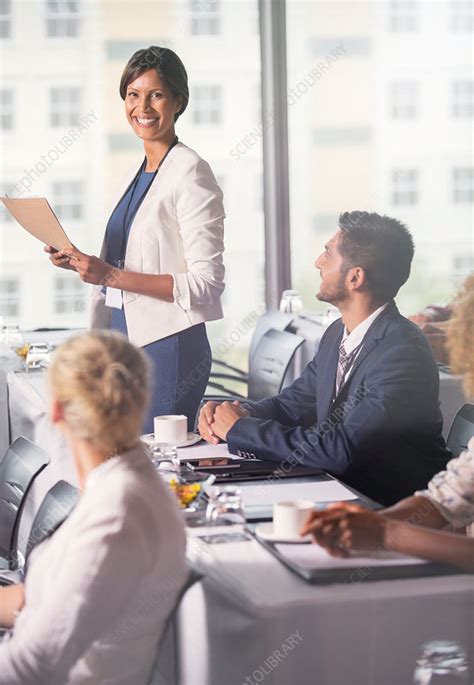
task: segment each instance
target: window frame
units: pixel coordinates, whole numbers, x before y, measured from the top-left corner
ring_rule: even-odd
[[[80,33],[80,21],[81,9],[80,0],[46,0],[45,7],[45,18],[46,36],[49,38],[77,38]],[[77,6],[75,10],[72,10],[67,6],[73,3]]]

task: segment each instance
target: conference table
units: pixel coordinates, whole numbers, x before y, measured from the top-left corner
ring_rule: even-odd
[[[154,685],[237,685],[263,682],[267,685],[408,685],[412,682],[414,666],[422,644],[433,639],[452,640],[462,645],[474,666],[474,576],[463,574],[427,578],[375,581],[362,570],[350,582],[310,585],[286,568],[252,537],[213,544],[205,534],[216,534],[216,528],[188,527],[188,555],[190,562],[204,577],[186,593],[181,604],[175,630],[169,632],[161,651]],[[30,494],[20,530],[20,545],[25,542],[32,518],[47,490],[60,478],[76,483],[74,469],[63,438],[51,424],[48,415],[46,378],[42,372],[13,372],[10,368],[4,375],[8,393],[9,439],[24,435],[41,445],[51,455],[51,464],[38,477]],[[201,456],[204,449],[202,445],[180,450],[181,456]]]
[[[254,540],[207,545],[202,539],[203,531],[192,529],[188,535],[188,554],[193,564],[203,575],[203,579],[188,591],[181,604],[176,629],[160,657],[156,685],[237,685],[263,682],[267,685],[406,685],[413,683],[413,671],[423,643],[433,640],[455,641],[464,648],[472,667],[474,659],[474,576],[466,575],[371,582],[362,573],[351,582],[310,586],[282,565]]]

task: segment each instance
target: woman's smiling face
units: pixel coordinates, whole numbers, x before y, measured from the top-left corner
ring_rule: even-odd
[[[168,86],[155,69],[150,69],[142,74],[127,86],[125,101],[125,107],[127,118],[137,136],[146,141],[158,141],[162,140],[167,142],[174,137],[175,114],[179,111],[182,105],[181,97],[174,97]]]

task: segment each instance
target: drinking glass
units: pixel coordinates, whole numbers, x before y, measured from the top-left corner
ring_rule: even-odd
[[[17,351],[22,349],[24,345],[24,341],[19,326],[14,324],[7,324],[3,326],[1,337],[1,342],[13,350]]]
[[[176,444],[168,443],[155,443],[154,445],[150,445],[151,457],[152,462],[157,469],[172,470],[179,472],[180,468],[180,463],[178,457],[178,453]]]
[[[332,306],[328,306],[322,318],[322,323],[323,327],[327,327],[341,316],[340,311],[336,307]]]
[[[224,486],[222,487],[214,487],[212,491],[208,494],[209,500],[206,511],[206,520],[209,525],[221,525],[244,524],[246,521],[242,503],[242,494],[239,488],[232,486]]]
[[[302,299],[299,293],[295,290],[284,290],[282,294],[279,308],[281,312],[286,313],[296,313],[300,312],[303,308],[303,304]]]
[[[417,661],[413,681],[415,685],[469,685],[470,681],[469,676],[469,669],[466,654],[463,648],[458,643],[451,641],[437,640],[426,643],[422,645],[420,655]]]

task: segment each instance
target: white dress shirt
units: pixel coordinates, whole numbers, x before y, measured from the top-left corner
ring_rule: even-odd
[[[342,387],[351,373],[354,364],[362,348],[361,342],[362,343],[370,327],[387,306],[388,303],[385,303],[359,324],[349,333],[345,326],[341,342],[344,346],[347,355],[349,355],[360,345],[361,345],[351,365],[347,370],[342,381],[341,386]]]
[[[12,639],[0,645],[0,684],[8,685],[144,685],[148,682],[158,642],[167,618],[186,579],[185,538],[183,519],[176,502],[151,463],[141,445],[112,458],[95,468],[89,475],[80,501],[65,523],[32,553],[25,584],[25,604],[16,621]]]
[[[147,274],[171,274],[174,282],[173,291],[174,301],[170,302],[131,292],[123,291],[123,304],[130,342],[141,347],[202,322],[221,319],[223,315],[220,297],[224,289],[223,238],[225,216],[222,192],[209,165],[196,152],[180,142],[173,147],[165,159],[135,215],[130,228],[125,255],[125,270]],[[110,328],[110,308],[106,306],[102,286],[94,286],[92,293],[91,328]],[[111,208],[115,207],[137,172],[138,164],[125,179]],[[106,255],[105,238],[101,253],[102,260]]]

